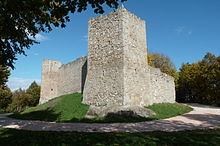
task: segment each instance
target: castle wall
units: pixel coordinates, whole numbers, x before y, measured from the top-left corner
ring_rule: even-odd
[[[83,93],[84,86],[86,78],[87,72],[87,57],[81,57],[74,61],[67,64],[63,64],[63,66],[60,61],[47,60],[43,60],[42,71],[41,96],[40,99],[40,104],[44,103],[53,98],[56,97],[63,95],[77,92],[82,93]]]
[[[146,26],[145,21],[136,16],[125,9],[124,8],[122,12],[123,14],[122,20],[123,24],[123,38],[124,60],[124,104],[127,105],[131,105],[136,106],[145,105],[145,102],[148,102],[149,98],[148,93],[149,95],[149,83],[150,77],[146,69],[147,69],[147,51],[146,30]]]
[[[150,77],[150,92],[149,92],[151,99],[147,104],[148,105],[150,105],[156,103],[174,103],[175,101],[175,87],[174,78],[166,74],[161,72],[160,69],[151,67],[149,67]]]
[[[70,63],[62,65],[60,61],[46,60],[43,61],[42,72],[42,83],[40,104],[45,102],[55,97],[66,94],[77,92],[83,93],[83,103],[95,106],[145,106],[157,103],[171,103],[175,102],[175,86],[173,77],[161,72],[159,69],[149,67],[147,63],[147,52],[146,29],[145,21],[136,16],[122,7],[109,14],[96,17],[89,20],[88,37],[88,57],[82,57]]]
[[[49,100],[57,96],[58,92],[57,84],[59,83],[58,75],[59,73],[59,67],[62,65],[60,61],[56,61],[44,59],[43,62],[42,67],[42,71],[41,88],[41,95],[39,103],[41,104],[44,103]]]
[[[88,71],[86,83],[84,92],[83,103],[94,105],[123,105],[124,86],[123,88],[124,81],[123,74],[123,67],[124,63],[123,57],[122,34],[122,30],[121,14],[116,11],[104,16],[104,15],[93,18],[89,20],[88,41]]]
[[[59,69],[59,74],[58,79],[59,77],[58,88],[58,92],[57,96],[68,94],[75,92],[82,93],[86,77],[87,69],[87,57],[81,57],[74,61],[67,64],[63,64]]]

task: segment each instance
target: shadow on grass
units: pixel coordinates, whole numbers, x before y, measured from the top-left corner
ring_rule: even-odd
[[[183,131],[179,132],[151,132],[129,133],[94,133],[72,132],[57,132],[35,131],[16,130],[12,129],[0,129],[0,145],[16,145],[20,146],[27,145],[54,145],[52,146],[61,145],[102,145],[208,145],[219,145],[220,141],[220,129],[210,130]]]
[[[128,113],[122,115],[121,113],[109,113],[106,117],[100,118],[90,118],[92,119],[86,118],[76,118],[74,117],[68,120],[61,120],[59,117],[63,115],[60,113],[56,113],[52,110],[46,109],[48,110],[43,110],[35,111],[28,113],[16,113],[8,117],[17,119],[26,120],[37,120],[41,121],[58,122],[63,122],[72,123],[77,122],[86,123],[114,123],[118,122],[122,123],[139,122],[155,120],[154,118],[144,118],[137,115],[135,116],[130,116],[130,114]],[[133,115],[135,114],[133,113],[132,113]]]
[[[131,111],[118,111],[120,112],[112,113],[108,113],[105,117],[101,118],[102,117],[98,118],[99,117],[95,118],[90,118],[92,119],[85,118],[81,119],[73,118],[71,120],[67,121],[64,122],[76,122],[93,123],[114,123],[118,122],[123,123],[140,122],[153,120],[154,119],[142,117],[136,114],[135,112]]]
[[[28,113],[16,113],[12,115],[9,116],[9,117],[17,119],[28,120],[33,120],[48,121],[57,121],[59,118],[61,114],[57,113],[56,113],[52,110],[46,109],[48,110],[43,110],[35,111]]]

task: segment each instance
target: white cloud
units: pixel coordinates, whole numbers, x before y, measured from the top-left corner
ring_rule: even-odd
[[[183,26],[179,26],[175,31],[178,33],[182,33],[184,31],[185,27]]]
[[[36,40],[39,41],[43,41],[48,40],[48,37],[44,36],[40,34],[36,34],[35,37]]]
[[[191,35],[192,33],[192,31],[188,31],[188,34]]]
[[[27,89],[33,81],[35,81],[40,85],[41,80],[39,79],[31,79],[17,78],[9,78],[9,80],[7,84],[9,88],[13,91],[14,91],[20,88],[25,89]]]
[[[28,34],[28,37],[31,39],[33,39],[37,41],[42,41],[49,40],[49,38],[48,37],[41,34],[36,34],[35,37],[35,39],[32,35]]]
[[[180,26],[175,29],[175,30],[178,34],[182,34],[191,35],[192,34],[192,30],[188,30],[187,28],[183,26]]]

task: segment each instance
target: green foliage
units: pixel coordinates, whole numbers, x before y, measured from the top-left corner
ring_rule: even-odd
[[[12,101],[12,103],[7,107],[7,111],[10,112],[19,112],[23,111],[28,108],[31,107],[36,106],[38,104],[40,96],[40,87],[35,81],[29,86],[30,87],[26,90],[19,89],[13,92]]]
[[[188,64],[190,63],[184,64],[183,64],[180,70],[179,76],[179,80],[178,82],[179,86],[177,90],[177,101],[182,102],[196,102],[205,104],[220,105],[220,56],[216,57],[212,54],[211,53],[207,53],[202,60],[196,63]]]
[[[7,107],[12,101],[12,94],[9,88],[7,87],[3,87],[1,88],[0,89],[0,109],[2,112],[6,112],[5,111]]]
[[[144,145],[175,146],[189,146],[193,145],[198,146],[202,145],[211,146],[218,146],[220,142],[220,129],[200,130],[189,131],[169,132],[155,131],[157,132],[146,132],[126,133],[122,133],[114,132],[110,133],[84,132],[67,132],[61,131],[63,132],[41,131],[30,131],[10,129],[6,129],[0,128],[0,145],[4,146],[7,145],[12,145],[10,146],[17,145],[21,146],[28,145],[37,145],[41,146],[46,145],[60,146],[71,145],[83,146],[88,145],[94,146],[97,145],[101,146],[108,145],[112,146],[127,145],[139,146]]]
[[[47,32],[51,31],[53,27],[65,27],[67,22],[70,21],[70,13],[81,12],[86,10],[88,6],[91,6],[94,10],[95,13],[104,13],[103,5],[106,5],[111,8],[115,8],[118,7],[119,2],[124,0],[21,0],[1,0],[0,3],[0,64],[14,68],[13,64],[16,59],[17,61],[17,54],[25,54],[25,49],[29,49],[33,44],[40,43],[33,39],[37,34],[41,32]]]
[[[26,91],[26,93],[31,95],[33,97],[30,99],[30,103],[27,105],[31,106],[35,106],[39,103],[40,95],[40,86],[34,81],[29,87]]]
[[[10,77],[10,70],[8,69],[9,68],[1,65],[0,66],[0,89],[1,87],[1,86],[5,86],[5,85],[8,80],[9,75]]]
[[[25,90],[19,89],[17,90],[13,93],[12,99],[12,103],[8,106],[7,110],[10,112],[19,112],[24,110],[29,107],[28,106],[28,105],[31,100],[32,96],[30,94],[26,94]]]
[[[166,56],[161,54],[156,53],[154,54],[148,53],[148,64],[153,67],[158,68],[163,72],[173,77],[174,77],[175,81],[176,84],[178,79],[178,74],[176,70],[176,68],[174,64],[169,57]]]
[[[155,116],[152,116],[148,118],[155,119],[163,119],[176,116],[179,115],[181,115],[188,112],[192,111],[192,108],[182,104],[174,103],[175,104],[167,103],[163,103],[159,104],[154,104],[150,106],[146,107],[149,109],[153,110],[156,114]]]

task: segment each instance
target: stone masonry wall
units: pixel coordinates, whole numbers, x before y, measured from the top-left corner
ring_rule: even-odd
[[[43,62],[42,67],[42,71],[41,88],[41,95],[39,103],[41,104],[44,103],[49,100],[57,96],[58,92],[57,85],[59,81],[58,77],[59,67],[62,65],[60,61],[57,61],[44,59]]]
[[[161,72],[160,69],[151,67],[149,67],[150,77],[150,91],[149,93],[151,98],[150,102],[147,103],[147,105],[150,105],[156,103],[174,103],[175,101],[175,87],[174,78],[166,74]]]
[[[146,69],[147,69],[147,51],[146,30],[146,26],[145,21],[136,16],[125,9],[122,9],[121,12],[123,15],[122,19],[123,33],[123,38],[124,60],[124,104],[127,105],[138,106],[142,106],[146,104],[144,103],[149,101],[147,100],[150,100],[148,96],[149,90],[149,75]]]
[[[58,90],[58,94],[57,96],[73,93],[74,92],[83,93],[83,88],[85,81],[87,69],[87,57],[81,57],[74,61],[66,64],[63,64],[59,69],[59,75]]]
[[[41,104],[55,97],[66,94],[77,92],[83,93],[83,103],[98,107],[103,106],[117,107],[118,106],[141,106],[141,107],[157,103],[175,103],[175,86],[173,77],[161,72],[159,69],[149,67],[147,63],[147,52],[146,29],[145,21],[136,16],[122,7],[106,15],[98,16],[89,20],[88,37],[88,57],[82,57],[70,63],[62,65],[60,61],[46,60],[43,61],[42,70],[42,79],[40,105]]]
[[[87,57],[81,57],[74,61],[67,64],[63,64],[63,66],[60,61],[46,60],[43,61],[42,70],[42,74],[41,93],[40,104],[44,103],[51,99],[55,97],[76,92],[83,93],[83,90],[86,78],[87,72]]]
[[[94,105],[122,105],[123,103],[124,92],[123,85],[124,81],[123,74],[123,57],[122,34],[122,30],[121,13],[115,11],[108,15],[104,15],[93,18],[89,20],[88,41],[88,71],[86,83],[84,92],[83,103]]]

